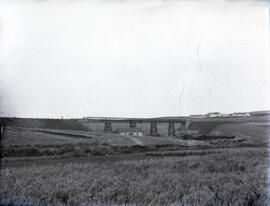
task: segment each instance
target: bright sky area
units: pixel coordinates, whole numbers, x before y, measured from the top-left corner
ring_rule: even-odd
[[[1,109],[2,115],[24,117],[62,117],[104,116],[139,117],[174,116],[215,112],[231,112],[261,110],[269,109],[270,96],[269,77],[269,9],[262,5],[251,5],[242,3],[185,1],[87,1],[83,0],[73,1],[61,0],[35,1],[1,0],[0,5],[0,73]]]

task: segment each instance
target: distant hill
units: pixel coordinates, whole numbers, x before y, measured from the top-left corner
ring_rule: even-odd
[[[72,119],[45,119],[25,118],[5,118],[6,125],[9,126],[17,127],[34,128],[40,128],[59,129],[78,130],[82,130],[86,131],[90,129],[76,120]]]
[[[264,110],[266,111],[254,111],[249,113],[253,116],[261,116],[270,115],[270,111],[268,110]]]

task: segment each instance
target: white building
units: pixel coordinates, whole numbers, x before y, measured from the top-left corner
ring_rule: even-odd
[[[222,112],[221,117],[230,117],[230,114],[226,113],[223,113]]]
[[[130,136],[143,136],[143,133],[141,128],[120,128],[116,129],[116,132],[121,135]]]
[[[238,113],[233,113],[232,116],[235,117],[249,117],[252,115],[249,113],[242,112],[244,113],[240,112]]]
[[[214,112],[210,113],[207,113],[206,116],[210,118],[221,117],[222,117],[222,114],[219,112]]]

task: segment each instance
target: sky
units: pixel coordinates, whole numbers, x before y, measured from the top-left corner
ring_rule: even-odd
[[[0,0],[0,112],[1,116],[65,118],[89,116],[136,117],[177,116],[220,111],[224,113],[270,109],[269,64],[269,10],[267,5],[237,1],[171,1],[145,0],[129,1],[45,0]]]

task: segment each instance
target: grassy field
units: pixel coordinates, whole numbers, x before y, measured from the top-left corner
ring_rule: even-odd
[[[57,205],[65,204],[75,205],[79,204],[86,205],[124,205],[206,205],[257,205],[264,206],[269,204],[268,190],[269,186],[268,170],[269,166],[268,152],[269,133],[270,123],[265,121],[233,122],[227,121],[217,125],[210,132],[214,134],[233,136],[235,138],[196,140],[182,140],[165,136],[157,137],[144,136],[140,137],[128,137],[106,133],[83,125],[86,130],[64,129],[62,122],[60,128],[26,127],[16,124],[14,128],[11,124],[7,129],[3,141],[3,154],[0,191],[0,205],[45,205],[53,203]],[[162,131],[168,131],[165,123]],[[214,127],[212,123],[207,128]]]

